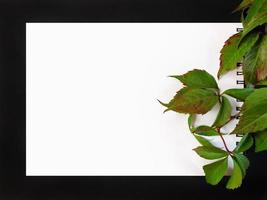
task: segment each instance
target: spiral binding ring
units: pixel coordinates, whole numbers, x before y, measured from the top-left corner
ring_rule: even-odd
[[[237,66],[237,70],[236,74],[238,77],[238,79],[239,79],[240,76],[243,76],[243,72],[242,69],[239,68],[242,67],[242,63],[238,62],[240,63],[237,63],[236,68]],[[243,85],[243,89],[245,87],[245,83],[244,80],[238,80],[236,80],[236,84],[239,85]],[[239,33],[243,31],[243,28],[238,28],[235,30]],[[240,111],[241,109],[241,107],[240,106],[236,106],[236,111]],[[236,134],[236,137],[241,137],[244,135]],[[236,99],[236,103],[237,102],[239,103],[243,101]],[[237,120],[240,119],[240,116],[237,116],[236,118]],[[236,144],[237,146],[239,142],[236,142]]]

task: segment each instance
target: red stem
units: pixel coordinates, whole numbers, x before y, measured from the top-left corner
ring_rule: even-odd
[[[230,148],[228,148],[225,140],[223,136],[220,131],[220,128],[218,128],[217,131],[219,134],[219,135],[221,138],[223,142],[225,148],[228,153],[232,156],[233,154],[233,152],[228,149]]]

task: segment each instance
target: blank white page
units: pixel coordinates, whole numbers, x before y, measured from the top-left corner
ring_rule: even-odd
[[[163,114],[165,108],[158,103],[157,99],[167,103],[183,85],[177,81],[166,76],[182,74],[195,68],[204,69],[215,76],[219,66],[219,52],[227,38],[234,33],[241,24],[227,23],[77,23],[26,23],[26,37],[27,56],[26,70],[27,78],[26,95],[27,101],[26,110],[27,114],[26,121],[26,176],[65,175],[87,176],[94,175],[203,175],[202,165],[208,162],[197,156],[192,149],[199,145],[187,128],[187,115],[170,112]],[[236,81],[231,77],[219,83],[225,88],[235,86]],[[211,116],[218,112],[215,107],[204,119],[206,123],[211,123]],[[235,136],[225,137],[234,146],[236,140]]]

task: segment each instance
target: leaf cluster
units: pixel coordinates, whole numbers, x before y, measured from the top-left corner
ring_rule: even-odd
[[[246,153],[254,144],[256,153],[267,150],[267,33],[267,0],[243,0],[236,10],[241,12],[241,21],[243,25],[243,31],[233,35],[226,41],[221,51],[220,60],[220,66],[217,75],[218,79],[230,71],[236,69],[237,64],[242,63],[242,68],[244,76],[245,87],[241,89],[234,88],[221,92],[218,86],[216,79],[210,74],[203,70],[195,69],[182,75],[171,76],[182,83],[184,87],[178,91],[171,101],[167,103],[159,102],[167,109],[163,112],[172,111],[189,114],[188,123],[189,129],[200,145],[193,150],[201,157],[213,161],[203,167],[207,183],[214,185],[218,184],[226,174],[229,168],[230,160],[233,164],[233,168],[230,177],[225,188],[232,189],[240,187],[248,169],[249,163]],[[194,120],[197,114],[204,114],[210,111],[216,104],[221,105],[213,124],[210,126],[205,125],[194,127]],[[234,149],[230,150],[224,138],[226,134],[237,134],[242,135],[242,139]],[[232,116],[233,109],[228,97],[234,98],[240,101],[244,102],[240,112]],[[222,133],[220,129],[238,117],[239,121],[234,130],[228,133]],[[224,148],[219,148],[215,146],[210,142],[209,137],[220,137],[224,145]]]

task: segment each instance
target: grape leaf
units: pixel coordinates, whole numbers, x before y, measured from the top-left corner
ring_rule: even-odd
[[[267,150],[267,130],[262,131],[257,133],[255,133],[255,151],[258,152],[264,151]]]
[[[257,42],[257,43],[246,55],[243,62],[243,68],[245,83],[248,84],[254,84],[259,81],[264,80],[267,76],[267,35],[264,35],[261,40]]]
[[[194,149],[193,149],[199,156],[206,159],[210,159],[210,160],[222,158],[228,156],[228,153],[225,151],[215,147],[200,146],[202,147],[198,147]]]
[[[208,126],[198,126],[200,127],[196,127],[194,131],[194,133],[199,135],[206,136],[218,136],[218,132],[213,128]]]
[[[267,23],[267,1],[265,0],[257,0],[256,2],[255,0],[248,11],[247,17],[245,19],[243,23],[244,29],[244,30],[240,39],[239,44],[242,44],[245,39],[250,32],[257,27],[266,23]]]
[[[245,101],[245,100],[250,94],[254,92],[254,88],[246,88],[240,89],[236,88],[234,89],[229,89],[223,92],[225,93],[222,94],[226,94],[239,100],[244,101]]]
[[[233,132],[235,134],[243,134],[252,133],[260,131],[262,131],[267,128],[267,88],[256,89],[250,96],[248,96],[244,103],[241,110],[241,116],[238,124]]]
[[[182,82],[185,85],[192,88],[211,88],[218,89],[218,86],[216,81],[214,78],[214,77],[204,70],[195,69],[191,71],[190,71],[183,75],[173,76],[169,76],[175,78]]]
[[[239,165],[235,159],[233,159],[234,164],[234,168],[232,174],[227,183],[226,188],[229,189],[235,189],[241,186],[243,177],[242,171]]]
[[[259,34],[255,33],[249,34],[239,47],[238,46],[240,38],[240,33],[237,33],[229,38],[225,43],[224,46],[221,51],[220,60],[220,68],[218,72],[218,78],[228,72],[235,69],[238,62],[240,62],[245,54],[249,51],[259,38]]]
[[[243,180],[246,174],[246,172],[250,164],[250,163],[247,157],[244,155],[240,153],[236,153],[238,154],[234,154],[234,158],[239,165],[240,168],[242,172],[242,174]]]
[[[253,145],[253,139],[251,135],[249,134],[247,134],[243,136],[241,140],[236,147],[234,151],[238,153],[246,151]]]
[[[200,114],[204,114],[211,110],[218,101],[218,97],[213,91],[204,89],[196,88],[192,88],[186,87],[188,88],[184,88],[177,92],[177,93],[173,99],[167,104],[163,103],[159,101],[163,106],[167,107],[167,108],[164,112],[171,110],[174,111],[181,113]]]
[[[206,182],[212,185],[215,185],[219,183],[224,176],[228,168],[228,157],[227,157],[223,159],[207,165],[203,166],[203,167],[205,174]]]
[[[222,101],[220,109],[215,121],[213,125],[212,126],[216,127],[220,127],[224,125],[231,117],[232,108],[231,104],[227,98],[223,96],[222,99]]]

